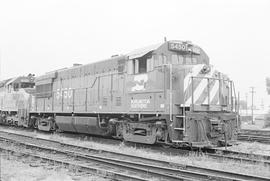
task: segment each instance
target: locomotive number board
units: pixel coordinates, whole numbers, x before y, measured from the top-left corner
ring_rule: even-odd
[[[172,42],[168,44],[168,46],[169,50],[176,51],[187,52],[191,52],[196,54],[200,54],[200,50],[197,48],[191,45],[189,45],[185,43],[174,43]]]

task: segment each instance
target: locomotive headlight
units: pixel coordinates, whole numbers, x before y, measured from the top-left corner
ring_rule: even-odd
[[[203,65],[205,66],[201,69],[200,73],[202,74],[206,74],[210,72],[211,71],[211,67],[208,65]]]

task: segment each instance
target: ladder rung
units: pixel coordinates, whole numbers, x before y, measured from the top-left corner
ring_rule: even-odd
[[[203,106],[209,106],[211,104],[206,103],[204,104],[200,104]]]
[[[176,118],[185,118],[186,116],[181,115],[177,115]]]
[[[179,130],[184,130],[184,128],[174,128],[174,130],[178,130],[181,131]]]
[[[172,142],[177,143],[182,143],[186,141],[181,140],[172,140]]]

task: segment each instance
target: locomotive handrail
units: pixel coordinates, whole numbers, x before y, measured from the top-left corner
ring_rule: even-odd
[[[233,93],[235,98],[236,96],[235,90],[234,88],[234,84],[232,80],[228,79],[226,79],[218,77],[219,78],[211,77],[205,77],[195,76],[191,76],[190,78],[192,90],[191,97],[191,107],[193,111],[194,109],[194,88],[193,83],[194,79],[203,79],[208,81],[207,87],[208,86],[209,86],[209,80],[219,81],[219,85],[222,81],[230,83],[231,91],[231,99],[232,99],[230,103],[228,104],[226,104],[226,106],[231,105],[231,109],[233,110],[234,108],[236,113],[237,112],[236,105],[236,100],[234,103],[233,98]],[[209,87],[208,89],[208,105],[210,105],[209,98]],[[223,106],[225,105],[222,105],[220,102],[220,106]],[[220,87],[219,90],[220,92]],[[233,92],[232,90],[233,88]]]
[[[164,92],[164,90],[160,89],[152,89],[154,90],[149,90],[135,91],[137,92],[131,91],[127,91],[127,94],[134,94],[147,93],[155,93]]]
[[[191,78],[195,78],[206,79],[221,80],[229,82],[231,82],[231,80],[221,78],[207,77],[191,76]]]
[[[169,89],[170,89],[169,97],[170,95],[169,100],[169,105],[170,103],[169,108],[169,118],[171,122],[173,121],[172,116],[173,113],[172,110],[173,112],[172,108],[173,110],[172,105],[172,65],[171,63],[167,64],[169,63],[161,65],[163,66],[166,67],[164,66],[169,66],[170,72],[169,78],[170,76],[169,80],[170,79]],[[165,94],[165,91],[164,92]]]
[[[170,105],[170,110],[169,115],[171,123],[173,121],[172,118],[172,113],[173,115],[172,108],[172,64],[169,64],[170,70],[170,101],[169,99]]]

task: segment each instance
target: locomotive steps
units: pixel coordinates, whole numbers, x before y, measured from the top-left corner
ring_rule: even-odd
[[[19,134],[1,132],[0,133],[2,145],[1,149],[22,154],[60,164],[67,165],[72,165],[77,167],[81,170],[89,172],[91,170],[97,173],[102,173],[101,175],[115,179],[123,180],[128,178],[132,180],[148,180],[151,178],[162,178],[165,180],[177,180],[202,179],[207,180],[210,178],[214,178],[217,180],[267,180],[267,178],[249,175],[210,169],[188,165],[173,164],[169,162],[151,159],[119,153],[101,150],[97,150],[92,148],[80,147],[75,145],[62,143],[57,141],[53,141],[44,139],[36,138]],[[131,171],[133,174],[129,175]],[[36,151],[36,150],[38,150],[38,155]],[[96,165],[102,165],[99,167]],[[129,170],[129,172],[125,171]]]

